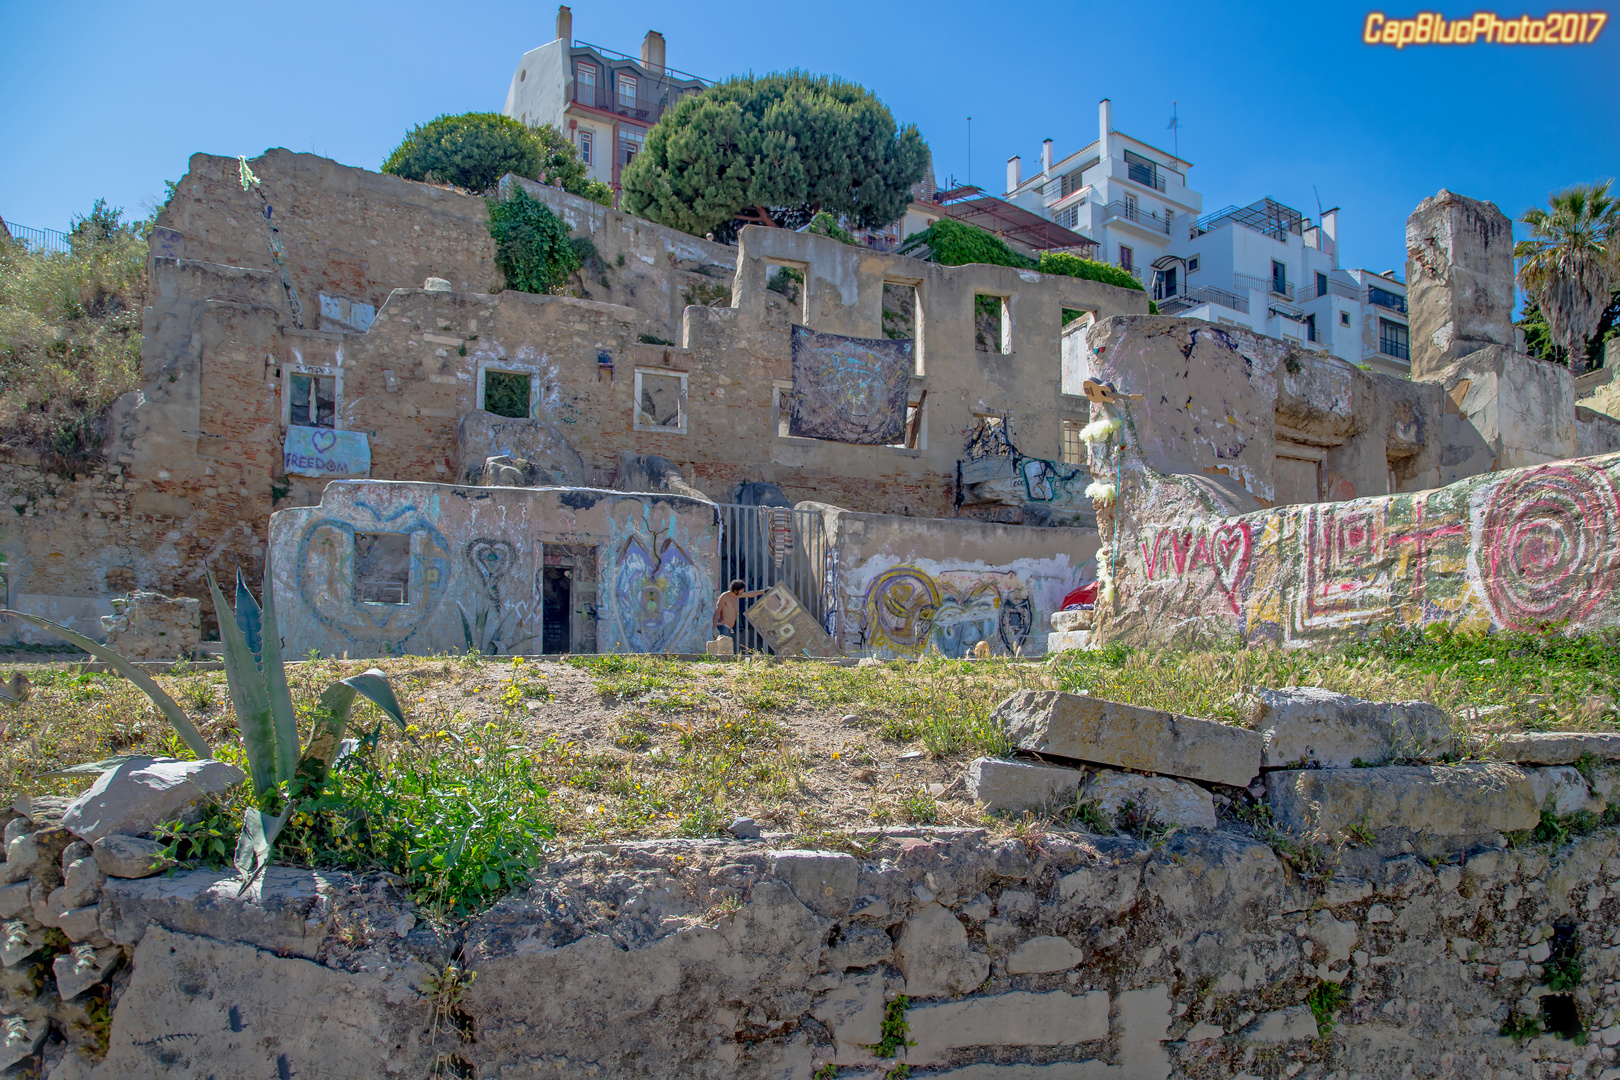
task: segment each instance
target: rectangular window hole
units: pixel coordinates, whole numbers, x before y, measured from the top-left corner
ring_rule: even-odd
[[[529,373],[486,370],[484,374],[484,409],[497,415],[510,418],[529,418],[531,414],[531,377]]]
[[[1082,465],[1087,463],[1086,447],[1080,438],[1080,432],[1083,426],[1083,421],[1066,419],[1061,422],[1061,434],[1060,457],[1061,463],[1069,465]]]
[[[681,375],[652,372],[637,372],[637,408],[636,427],[642,430],[684,431],[686,426],[686,393],[685,380]]]
[[[910,339],[915,340],[917,333],[917,298],[916,289],[913,285],[885,281],[883,288],[882,309],[882,325],[885,338],[899,340]]]
[[[410,541],[409,534],[379,534],[356,532],[354,536],[354,593],[356,603],[407,604],[409,600]]]
[[[290,381],[289,424],[293,426],[335,428],[336,378],[300,373],[291,373]]]
[[[1010,340],[1010,318],[1006,299],[1000,296],[981,294],[975,294],[975,343],[977,351],[998,354],[1007,354],[1011,353]]]

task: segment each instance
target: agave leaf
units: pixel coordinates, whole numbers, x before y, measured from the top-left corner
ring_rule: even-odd
[[[242,887],[239,894],[247,891],[268,865],[269,854],[280,832],[295,810],[296,803],[290,801],[279,815],[272,815],[255,808],[249,808],[244,812],[242,832],[239,837],[233,861],[242,879]]]
[[[275,743],[275,766],[277,779],[285,783],[293,778],[299,758],[297,717],[292,701],[284,667],[279,629],[276,617],[273,572],[267,555],[263,583],[263,646],[261,670],[269,699]]]
[[[235,617],[237,625],[254,656],[256,665],[260,662],[262,655],[262,619],[260,606],[253,596],[246,583],[239,566],[236,577],[236,596]]]
[[[471,627],[465,610],[458,601],[457,605],[464,634],[467,652],[482,651],[476,648]]]
[[[198,758],[204,759],[213,757],[211,749],[180,706],[145,673],[116,652],[87,637],[58,624],[37,616],[0,607],[0,615],[7,615],[51,632],[88,652],[111,667],[145,693],[175,728],[182,739]]]
[[[374,668],[362,673],[342,680],[342,684],[350,686],[361,696],[365,697],[392,719],[402,730],[407,726],[403,711],[393,690],[385,675],[378,669]]]
[[[208,571],[207,576],[218,619],[224,647],[223,656],[230,694],[249,763],[249,770],[256,796],[262,796],[276,785],[276,751],[274,729],[265,682],[235,618],[228,617],[228,610],[212,572]]]
[[[56,770],[37,774],[41,777],[57,777],[81,774],[98,774],[112,770],[123,764],[134,761],[150,762],[154,759],[148,755],[121,755],[95,761],[82,763]]]
[[[318,794],[325,784],[331,765],[336,758],[346,727],[356,690],[344,680],[333,684],[324,691],[317,708],[311,739],[298,764],[295,775],[305,782],[303,793],[307,795]]]

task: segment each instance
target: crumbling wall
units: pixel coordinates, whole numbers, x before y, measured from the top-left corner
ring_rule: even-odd
[[[1051,614],[1061,609],[1065,595],[1096,574],[1088,564],[1099,548],[1096,530],[1021,526],[957,519],[922,519],[855,512],[821,503],[801,503],[798,508],[819,510],[824,524],[833,598],[832,634],[848,656],[867,652],[884,657],[915,657],[936,651],[951,658],[971,655],[982,640],[994,655],[1039,655],[1045,652]]]
[[[718,567],[718,520],[713,504],[680,495],[630,494],[589,489],[480,487],[371,481],[335,481],[327,487],[318,506],[278,511],[271,519],[269,532],[280,625],[288,654],[369,656],[449,652],[540,653],[543,617],[539,578],[546,544],[594,546],[595,579],[574,578],[573,601],[593,606],[597,652],[698,653],[707,637]]]

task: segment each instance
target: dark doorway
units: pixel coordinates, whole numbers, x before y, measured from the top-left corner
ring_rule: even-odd
[[[548,567],[543,568],[542,609],[543,615],[542,638],[542,652],[549,654],[569,653],[571,644],[572,570],[559,567]]]

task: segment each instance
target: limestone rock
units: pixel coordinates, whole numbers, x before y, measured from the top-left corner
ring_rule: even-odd
[[[246,895],[239,895],[240,882],[235,876],[202,870],[137,880],[107,879],[101,897],[101,928],[114,943],[128,946],[140,943],[149,925],[251,944],[284,955],[314,957],[333,917],[332,893],[348,876],[272,866]]]
[[[138,590],[130,594],[120,613],[100,618],[107,645],[130,661],[172,661],[182,656],[190,656],[200,640],[201,625],[200,600],[187,597],[172,598],[153,591]]]
[[[44,946],[46,939],[45,931],[41,928],[27,926],[21,922],[12,922],[0,928],[0,965],[9,968],[15,967],[18,963]]]
[[[894,943],[887,933],[881,930],[857,926],[849,929],[835,946],[828,950],[827,965],[833,970],[838,971],[867,967],[890,960],[893,954]]]
[[[100,948],[112,943],[100,929],[100,904],[93,904],[77,908],[65,910],[56,916],[56,925],[71,942],[88,942]]]
[[[556,484],[557,480],[549,471],[526,460],[506,455],[499,455],[486,458],[478,482],[479,486],[524,487],[550,486]]]
[[[1443,710],[1424,702],[1374,702],[1313,687],[1261,689],[1256,728],[1265,737],[1264,766],[1270,768],[1296,767],[1351,768],[1358,758],[1367,765],[1384,765],[1394,756],[1422,759],[1450,741],[1451,725]]]
[[[473,485],[480,483],[487,462],[492,458],[508,458],[523,462],[534,477],[545,476],[540,486],[583,486],[586,481],[584,462],[558,426],[545,417],[511,418],[475,409],[462,416],[457,433],[457,475],[459,483]]]
[[[1087,781],[1081,800],[1098,802],[1100,809],[1116,822],[1128,801],[1160,824],[1166,826],[1212,830],[1218,825],[1210,792],[1193,783],[1159,776],[1147,776],[1110,770],[1097,770]]]
[[[1099,990],[1078,996],[1061,990],[1046,993],[1014,992],[986,995],[959,1001],[922,1005],[907,1011],[913,1045],[906,1052],[908,1065],[924,1065],[941,1061],[953,1049],[983,1046],[1066,1046],[1108,1037],[1109,995]]]
[[[1093,630],[1071,630],[1061,631],[1055,630],[1047,636],[1047,653],[1051,654],[1066,651],[1084,651],[1091,649]]]
[[[121,949],[114,947],[95,949],[82,947],[57,956],[53,962],[53,970],[59,995],[63,1001],[71,1000],[87,989],[101,982],[119,963],[123,954]]]
[[[1266,796],[1280,824],[1303,833],[1318,829],[1328,837],[1338,837],[1353,825],[1373,829],[1404,829],[1439,836],[1468,836],[1530,829],[1540,821],[1535,792],[1525,771],[1513,766],[1468,762],[1458,766],[1394,766],[1360,769],[1277,771],[1265,774]]]
[[[1246,786],[1259,771],[1264,741],[1258,733],[1220,723],[1068,693],[1026,690],[1012,695],[999,704],[991,716],[1002,725],[1017,748],[1043,754],[1235,786]]]
[[[106,876],[100,869],[98,862],[94,857],[86,857],[74,861],[66,868],[61,899],[65,909],[85,906],[95,899]]]
[[[1084,951],[1070,943],[1066,938],[1046,935],[1032,938],[1017,947],[1008,958],[1006,971],[1010,974],[1044,973],[1067,970],[1076,966],[1084,959]]]
[[[150,833],[156,824],[181,819],[195,803],[219,795],[245,778],[244,772],[232,765],[217,760],[133,759],[101,774],[90,789],[68,806],[62,824],[74,834],[92,843],[112,833],[135,835]]]
[[[16,1017],[0,1018],[0,1070],[8,1069],[40,1049],[49,1031],[49,1022],[43,1018],[28,1022]]]
[[[24,823],[28,830],[36,830],[59,824],[66,808],[72,800],[66,797],[45,795],[21,795],[13,802],[13,809],[29,821]]]
[[[99,868],[111,877],[133,879],[145,878],[166,870],[173,862],[164,855],[165,846],[155,840],[114,833],[101,838],[94,843],[93,850]]]
[[[1074,609],[1054,612],[1051,617],[1051,625],[1053,630],[1062,632],[1084,630],[1092,630],[1095,616],[1095,610]]]
[[[818,913],[828,915],[846,913],[855,894],[860,868],[852,856],[839,852],[788,850],[774,853],[771,858],[770,873],[786,882],[800,901]]]
[[[1524,769],[1528,776],[1538,808],[1550,809],[1554,813],[1562,816],[1589,809],[1592,801],[1586,781],[1580,772],[1571,765]]]
[[[29,898],[29,884],[25,881],[0,887],[0,919],[13,919],[29,911],[31,904]]]
[[[1304,1039],[1315,1039],[1318,1035],[1318,1026],[1309,1008],[1304,1006],[1296,1006],[1264,1014],[1243,1030],[1239,1037],[1243,1042],[1254,1045],[1270,1045]]]
[[[98,1080],[132,1077],[277,1076],[416,1076],[431,1073],[434,1057],[426,1044],[428,1006],[400,975],[350,974],[296,958],[284,958],[246,946],[153,928],[135,952],[133,978],[115,1013],[106,1061],[92,1075]]]
[[[972,949],[962,924],[950,910],[938,904],[929,903],[923,906],[906,921],[896,943],[896,963],[906,979],[906,994],[919,998],[967,993],[982,983],[989,973],[989,959]]]
[[[1020,813],[1069,802],[1086,777],[1082,770],[1033,762],[980,757],[969,764],[966,781],[968,794],[990,811]]]
[[[620,455],[618,471],[614,484],[616,490],[635,492],[664,492],[689,496],[707,500],[707,496],[688,481],[678,465],[667,458],[657,455],[643,455],[624,450]]]
[[[1358,939],[1358,929],[1353,921],[1341,921],[1326,911],[1320,911],[1308,925],[1307,936],[1315,943],[1324,949],[1330,961],[1341,963],[1348,961]]]
[[[737,839],[759,839],[762,834],[761,828],[753,818],[747,817],[740,817],[733,820],[727,828],[728,832]]]
[[[1486,748],[1486,756],[1503,761],[1534,765],[1554,765],[1571,764],[1586,754],[1605,760],[1620,760],[1620,734],[1611,733],[1564,732],[1510,733],[1495,744]]]
[[[832,1035],[835,1045],[832,1063],[853,1065],[871,1062],[873,1058],[868,1048],[882,1039],[881,1027],[885,1012],[884,981],[881,973],[875,972],[846,980],[838,987],[824,994],[811,1008],[811,1015],[824,1024]]]

